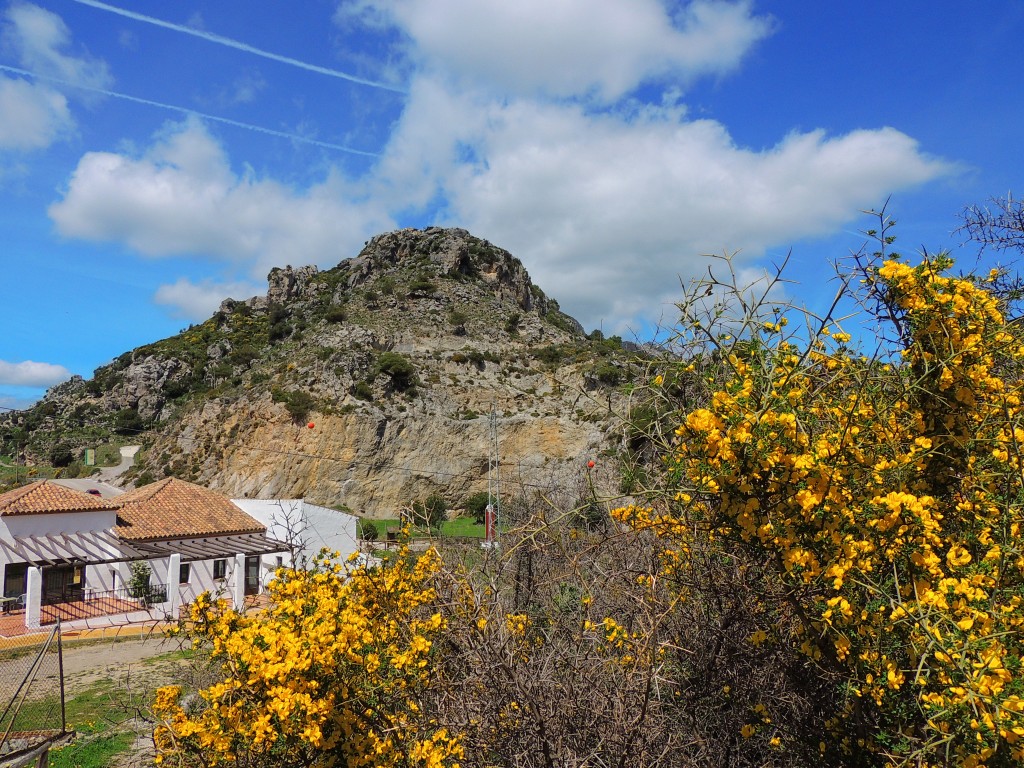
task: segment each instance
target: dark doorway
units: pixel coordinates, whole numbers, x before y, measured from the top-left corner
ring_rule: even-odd
[[[244,595],[257,595],[260,590],[260,572],[261,558],[258,556],[247,556],[245,559],[245,576]]]
[[[4,597],[17,597],[27,592],[27,586],[26,577],[28,565],[24,563],[18,563],[5,565],[4,584]]]
[[[83,599],[84,576],[84,564],[43,568],[43,587],[42,604],[50,604],[64,602],[75,602]]]

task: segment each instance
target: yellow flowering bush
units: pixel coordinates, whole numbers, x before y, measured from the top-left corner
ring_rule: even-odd
[[[435,595],[431,582],[439,567],[439,558],[432,549],[414,561],[405,555],[386,567],[344,569],[321,556],[309,570],[281,570],[269,587],[270,608],[257,614],[241,614],[203,594],[192,606],[190,619],[181,631],[194,647],[207,653],[219,680],[199,692],[199,704],[180,701],[181,688],[174,686],[158,690],[153,711],[159,722],[154,734],[158,760],[188,765],[397,766],[455,766],[462,752],[457,736],[431,720],[422,710],[423,697],[430,685],[430,658],[435,640],[444,628],[443,618],[430,607]]]
[[[679,412],[674,437],[663,453],[668,487],[660,502],[619,509],[614,517],[638,530],[654,531],[667,544],[662,566],[667,573],[684,566],[694,546],[740,553],[778,585],[770,622],[749,635],[750,643],[787,646],[836,691],[837,710],[821,716],[821,752],[846,763],[987,766],[1015,765],[1024,760],[1024,676],[1021,669],[1024,580],[1022,449],[1024,438],[1021,409],[1024,339],[984,280],[950,275],[951,260],[939,256],[912,266],[892,257],[865,270],[866,287],[899,343],[870,361],[848,347],[849,336],[810,316],[802,334],[784,335],[784,315],[764,323],[752,315],[725,328],[706,322],[693,331],[713,346],[708,376],[691,359],[660,375],[651,389],[662,394],[674,379],[699,377],[706,389],[697,402]],[[760,727],[754,721],[743,727],[742,738],[755,739]],[[768,745],[783,749],[786,741],[775,733]]]

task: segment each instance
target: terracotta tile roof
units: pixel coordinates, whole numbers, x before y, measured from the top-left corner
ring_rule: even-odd
[[[118,505],[113,499],[105,499],[68,488],[47,480],[40,480],[0,495],[0,516],[47,514],[51,513],[89,511],[106,511],[118,509]]]
[[[227,498],[206,488],[173,478],[168,478],[134,490],[110,500],[119,506],[117,534],[126,541],[139,541],[264,532],[265,526],[235,505]]]

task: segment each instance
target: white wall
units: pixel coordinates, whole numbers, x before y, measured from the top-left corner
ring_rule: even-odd
[[[116,525],[116,511],[81,511],[30,515],[8,515],[0,516],[0,536],[11,542],[13,536],[44,535],[58,533],[70,533],[96,531],[107,531]]]
[[[233,503],[268,527],[267,536],[287,543],[291,538],[302,544],[297,556],[309,560],[324,548],[338,552],[342,561],[359,549],[357,534],[357,520],[356,516],[300,500],[267,500],[233,499]],[[276,567],[276,556],[264,556],[264,570],[272,572]],[[289,563],[286,553],[284,562]]]

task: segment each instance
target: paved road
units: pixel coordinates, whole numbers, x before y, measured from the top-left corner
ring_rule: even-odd
[[[121,461],[117,466],[113,467],[103,468],[100,472],[93,476],[93,479],[106,483],[109,483],[117,479],[133,465],[136,453],[140,450],[141,446],[124,446],[119,449],[122,457]]]

